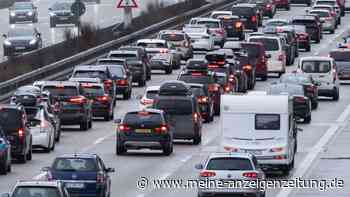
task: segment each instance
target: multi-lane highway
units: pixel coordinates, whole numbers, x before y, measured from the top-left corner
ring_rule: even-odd
[[[86,12],[82,17],[82,21],[96,26],[102,28],[115,24],[119,23],[123,21],[123,9],[117,9],[117,0],[101,0],[101,4],[87,4],[87,8]],[[38,9],[39,16],[38,23],[34,24],[42,34],[43,38],[43,47],[48,46],[57,43],[64,41],[64,31],[68,28],[76,31],[78,30],[74,26],[70,25],[57,26],[56,28],[50,28],[49,9],[56,1],[50,0],[35,0],[34,2]],[[133,17],[139,16],[140,13],[147,10],[147,5],[152,4],[157,4],[167,6],[184,1],[182,0],[149,0],[145,1],[137,1],[139,6],[138,8],[133,9]],[[6,34],[11,26],[9,23],[9,9],[0,9],[0,17],[1,35]],[[0,51],[0,61],[5,59],[6,57],[3,56],[3,50],[1,46]],[[1,37],[1,45],[2,45],[3,39]]]
[[[136,197],[158,197],[165,196],[170,197],[174,196],[192,197],[197,195],[196,189],[156,189],[150,185],[144,191],[137,188],[137,181],[142,177],[146,177],[150,180],[155,179],[180,179],[185,180],[195,178],[199,173],[194,169],[194,165],[204,160],[209,153],[217,150],[220,139],[219,124],[220,118],[216,117],[214,122],[204,125],[202,144],[194,147],[191,143],[181,142],[176,143],[173,154],[168,157],[146,151],[137,151],[121,156],[115,156],[115,141],[116,125],[112,122],[94,121],[93,129],[84,133],[78,129],[70,128],[65,129],[61,141],[56,147],[55,151],[49,154],[36,151],[32,160],[26,164],[14,164],[12,173],[0,177],[0,192],[6,192],[18,179],[30,179],[39,174],[42,167],[50,165],[55,157],[64,153],[80,152],[95,153],[99,154],[108,166],[115,168],[116,172],[112,175],[112,196]],[[342,85],[340,89],[340,100],[336,102],[322,98],[318,109],[312,112],[312,122],[308,125],[300,125],[303,130],[298,137],[298,150],[295,168],[289,177],[284,177],[277,175],[269,176],[270,179],[279,179],[301,177],[318,179],[325,178],[332,179],[336,177],[340,179],[345,179],[345,188],[321,192],[315,189],[296,189],[292,190],[284,189],[271,189],[267,191],[267,196],[331,196],[349,196],[349,188],[346,181],[350,180],[350,174],[347,169],[350,153],[348,148],[349,130],[348,121],[350,113],[350,86]],[[342,21],[342,25],[336,30],[335,34],[326,34],[320,44],[313,44],[311,52],[301,53],[300,57],[313,55],[324,56],[328,55],[328,51],[336,47],[336,43],[341,41],[342,36],[346,34],[350,23],[350,15],[346,15]],[[139,101],[136,97],[143,94],[144,88],[135,88],[132,97],[129,101],[118,100],[115,112],[115,117],[119,118],[129,110],[138,109]],[[291,11],[279,11],[275,17],[288,19],[296,15],[305,13],[305,6],[293,6]],[[176,78],[178,71],[171,75],[155,74],[147,85],[158,85],[163,81]],[[270,78],[265,82],[257,82],[256,90],[265,90],[270,83],[277,78]],[[97,17],[100,22],[104,19],[111,23],[110,17],[104,16],[100,18],[98,12],[99,8],[95,8]],[[295,65],[287,67],[289,72],[295,69]],[[43,0],[39,3],[46,2],[48,7],[48,0]],[[109,5],[107,9],[113,12]],[[120,14],[115,14],[118,19]],[[39,15],[44,15],[45,11]],[[334,191],[338,193],[329,193]],[[2,21],[6,20],[5,16]],[[41,18],[38,20],[46,20]]]

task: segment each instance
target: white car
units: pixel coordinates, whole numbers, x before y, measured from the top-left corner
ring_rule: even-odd
[[[32,134],[33,139],[32,144],[33,148],[41,148],[45,150],[47,152],[53,151],[55,148],[55,128],[49,119],[52,115],[48,113],[46,108],[42,105],[35,107],[25,107],[25,109],[29,123],[29,127]]]
[[[337,21],[336,16],[333,16],[330,11],[326,10],[321,10],[321,9],[319,10],[313,10],[309,11],[309,14],[314,15],[318,15],[322,24],[322,30],[324,31],[328,31],[332,34],[334,33],[337,26]]]
[[[278,73],[279,75],[280,76],[285,73],[286,69],[286,53],[284,49],[283,48],[283,42],[281,37],[272,35],[259,35],[255,36],[252,36],[248,37],[248,42],[259,42],[263,44],[267,54],[270,56],[268,60],[268,66],[267,64],[268,72],[271,73]]]
[[[183,29],[184,32],[190,37],[192,44],[193,50],[196,51],[202,51],[200,50],[210,51],[214,49],[214,40],[207,27],[203,25],[186,25]]]
[[[322,57],[317,56],[313,57],[304,57],[299,60],[297,72],[303,73],[310,74],[315,81],[318,82],[318,96],[332,97],[334,101],[339,99],[339,86],[340,84],[339,79],[337,75],[334,59],[329,57]]]
[[[0,196],[5,197],[21,197],[25,196],[40,197],[48,196],[55,197],[69,197],[68,191],[67,190],[63,183],[60,181],[52,180],[54,181],[47,181],[43,179],[44,180],[30,180],[26,181],[24,180],[17,181],[16,185],[11,189],[10,193],[5,193]]]
[[[256,187],[252,186],[251,188],[237,185],[237,187],[233,187],[235,186],[233,181],[237,182],[240,181],[263,181],[265,178],[265,174],[259,167],[256,157],[251,154],[247,153],[212,153],[206,160],[204,164],[197,164],[196,168],[200,170],[199,177],[198,179],[201,181],[208,181],[212,182],[216,181],[221,182],[220,184],[224,185],[224,187],[219,186],[217,187],[198,187],[198,197],[210,195],[221,194],[245,194],[241,196],[255,196],[264,197],[265,193],[264,188],[260,188],[258,183]]]
[[[210,16],[210,18],[212,18],[216,19],[220,16],[232,16],[232,11],[213,11]]]
[[[147,108],[151,108],[153,104],[153,99],[157,96],[159,92],[160,86],[150,86],[148,87],[147,87],[145,92],[143,96],[140,101],[140,105],[139,105],[142,110]]]
[[[330,11],[332,16],[336,16],[337,21],[337,25],[340,25],[341,23],[341,17],[340,8],[338,6],[324,5],[317,5],[312,7],[312,10],[326,10]]]
[[[201,25],[205,25],[208,29],[214,40],[214,44],[221,45],[221,47],[224,43],[226,39],[227,35],[226,31],[223,26],[221,21],[219,19],[207,18],[199,18],[198,20],[197,18],[195,24]]]

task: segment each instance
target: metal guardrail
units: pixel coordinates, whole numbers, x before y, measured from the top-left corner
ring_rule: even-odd
[[[168,28],[177,24],[182,23],[191,18],[208,12],[218,8],[225,7],[233,4],[233,0],[218,0],[217,2],[205,5],[199,8],[171,18],[156,24],[152,25],[147,28],[135,32],[129,35],[121,37],[121,38],[107,42],[103,44],[79,53],[67,58],[51,64],[14,78],[1,83],[0,84],[0,101],[4,101],[8,100],[10,96],[18,87],[32,83],[37,80],[53,80],[68,74],[75,65],[92,63],[96,58],[105,54],[111,50],[123,45],[130,43],[146,36],[148,36],[157,32],[160,30]]]

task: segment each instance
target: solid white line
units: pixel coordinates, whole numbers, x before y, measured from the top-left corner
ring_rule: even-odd
[[[341,122],[339,123],[344,122],[345,122],[350,113],[350,105],[347,106],[347,107],[338,118],[336,121],[337,122]]]

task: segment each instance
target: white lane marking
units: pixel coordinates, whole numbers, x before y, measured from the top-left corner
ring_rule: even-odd
[[[321,151],[323,151],[326,145],[340,130],[340,126],[338,125],[332,125],[321,138],[316,145],[312,148],[308,154],[298,167],[296,172],[295,172],[291,178],[292,179],[303,177],[309,169]],[[340,122],[344,123],[345,119],[346,119],[350,112],[350,105],[348,105],[346,109],[341,113],[336,122]],[[277,197],[288,197],[291,193],[293,190],[293,188],[282,188],[277,195]]]
[[[106,138],[104,137],[100,137],[102,138],[99,138],[92,144],[97,145],[103,142]]]
[[[180,159],[181,162],[185,163],[190,160],[193,156],[192,155],[188,155],[188,156],[183,157],[185,158]]]

